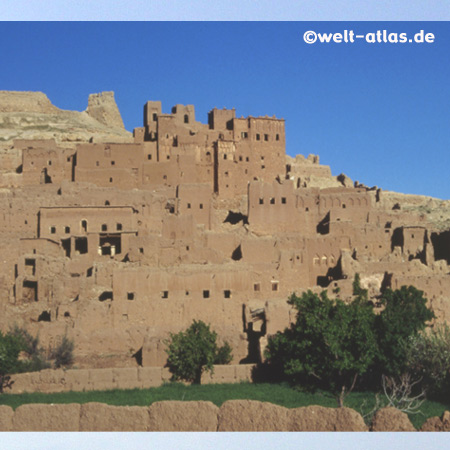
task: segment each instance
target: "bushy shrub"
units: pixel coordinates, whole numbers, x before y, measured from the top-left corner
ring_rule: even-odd
[[[59,344],[51,351],[50,356],[54,361],[54,368],[69,367],[73,365],[74,360],[74,356],[73,352],[74,348],[74,344],[73,340],[70,340],[67,336],[63,336]]]
[[[422,384],[429,394],[436,396],[440,394],[448,397],[450,393],[450,327],[446,324],[442,324],[430,329],[410,337],[405,345],[406,362],[408,371],[418,378],[422,379]]]
[[[15,325],[8,334],[18,339],[22,344],[22,351],[26,357],[19,360],[15,372],[17,373],[39,371],[50,367],[50,363],[46,359],[44,349],[39,344],[39,337],[37,336],[33,337],[25,328]]]

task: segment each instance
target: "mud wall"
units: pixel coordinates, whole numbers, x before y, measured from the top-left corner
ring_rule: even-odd
[[[369,431],[368,427],[359,413],[349,408],[327,408],[316,405],[290,409],[269,403],[250,400],[230,400],[223,403],[220,408],[208,401],[168,401],[156,402],[148,406],[114,406],[94,402],[82,404],[27,404],[20,406],[15,410],[8,406],[0,406],[0,431],[192,431],[307,431],[311,432],[346,431]],[[393,408],[382,408],[375,414],[370,431],[411,431],[415,431],[407,415]],[[442,418],[435,417],[428,419],[422,427],[422,431],[448,431],[450,412],[445,412]]]
[[[13,375],[12,379],[14,383],[8,393],[17,394],[27,392],[34,392],[55,393],[59,392],[122,389],[144,388],[157,387],[171,379],[171,373],[167,368],[157,367],[137,367],[133,368],[122,368],[53,370],[49,369],[38,372],[33,372]],[[241,365],[214,365],[214,374],[204,373],[202,377],[202,384],[217,383],[237,383],[243,381],[251,381],[251,375],[254,364],[245,364]]]

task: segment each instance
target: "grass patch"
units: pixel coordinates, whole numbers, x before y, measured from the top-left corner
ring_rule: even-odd
[[[22,404],[33,403],[56,403],[60,404],[96,402],[119,406],[147,406],[158,401],[169,400],[196,401],[200,400],[209,401],[220,407],[225,400],[236,399],[247,399],[268,402],[289,408],[317,405],[328,407],[337,407],[337,401],[330,393],[321,391],[313,393],[303,392],[292,388],[287,384],[251,383],[196,385],[185,385],[181,383],[168,383],[159,387],[146,389],[118,390],[55,393],[49,394],[42,393],[6,394],[0,395],[0,405],[7,405],[15,409]],[[421,413],[408,416],[416,428],[420,428],[427,418],[442,415],[444,411],[450,409],[450,405],[445,404],[434,401],[427,401],[420,407]],[[365,414],[375,406],[375,394],[370,392],[354,392],[346,397],[345,406],[355,409],[357,412]]]

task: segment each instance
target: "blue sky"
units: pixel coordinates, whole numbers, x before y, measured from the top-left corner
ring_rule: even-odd
[[[235,107],[238,115],[275,115],[286,119],[287,149],[289,154],[319,154],[322,163],[331,166],[333,174],[345,173],[351,178],[371,186],[376,185],[387,190],[450,198],[450,179],[446,170],[450,165],[450,23],[444,22],[113,22],[1,22],[2,35],[9,37],[0,46],[3,65],[0,75],[0,89],[42,91],[60,108],[82,110],[86,108],[89,93],[113,90],[127,129],[142,125],[142,106],[148,100],[162,100],[165,113],[176,103],[196,105],[197,119],[205,123],[208,111],[214,107]],[[405,32],[412,36],[421,30],[436,34],[433,44],[371,44],[361,41],[350,44],[306,44],[303,40],[304,31],[341,32],[347,29],[362,34],[385,29],[389,32]]]
[[[80,0],[68,2],[67,0],[1,0],[0,5],[0,16],[5,20],[448,20],[450,13],[450,5],[448,0],[363,0],[294,0],[221,0],[94,0]]]

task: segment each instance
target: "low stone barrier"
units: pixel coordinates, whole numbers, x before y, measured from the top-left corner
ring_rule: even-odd
[[[209,401],[170,401],[156,402],[147,407],[127,406],[113,406],[100,403],[72,404],[29,404],[18,407],[15,411],[8,406],[0,406],[0,431],[314,431],[369,431],[360,414],[350,408],[327,408],[319,406],[311,406],[291,409],[268,403],[249,400],[228,400],[219,408]],[[378,412],[378,425],[374,426],[371,431],[386,431],[389,418],[389,431],[416,431],[411,423],[398,411],[390,407]],[[423,428],[435,431],[447,428],[440,425],[447,421],[450,413],[446,412],[442,419],[434,418],[427,421]],[[399,428],[393,427],[396,422]]]
[[[12,375],[13,385],[9,393],[39,392],[50,393],[77,391],[144,388],[156,387],[171,379],[171,373],[167,368],[157,367],[138,367],[132,368],[81,369],[57,370],[49,369],[37,372]],[[204,373],[202,377],[202,384],[217,383],[235,383],[252,380],[251,375],[254,364],[245,365],[214,365],[214,374]]]

